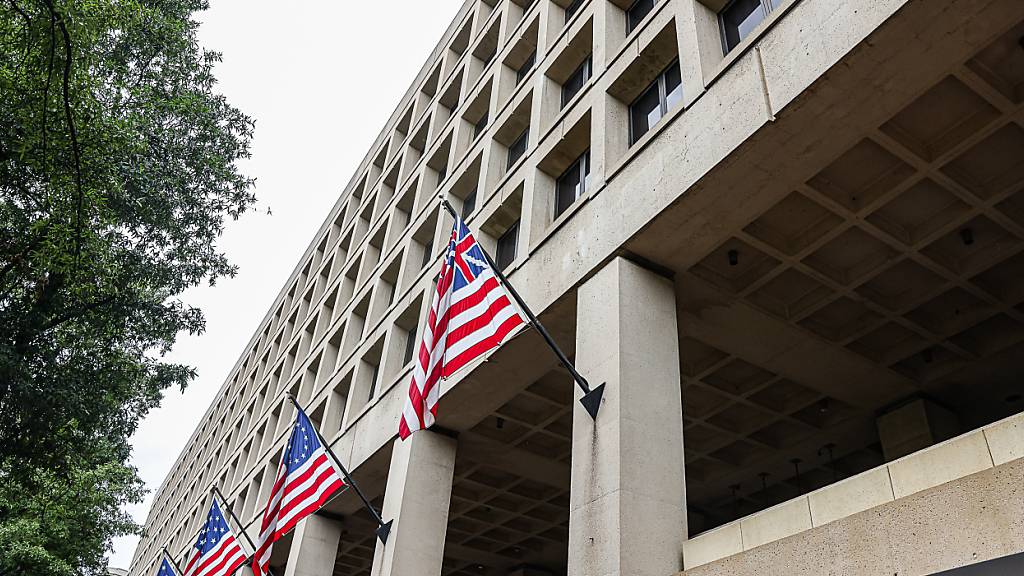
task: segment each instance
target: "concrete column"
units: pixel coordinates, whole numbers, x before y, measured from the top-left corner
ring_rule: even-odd
[[[454,439],[428,431],[419,431],[404,441],[395,439],[388,477],[382,517],[394,522],[387,544],[383,545],[377,540],[371,576],[439,576],[441,571],[455,463],[456,443]]]
[[[333,573],[342,530],[341,522],[316,515],[311,515],[299,523],[295,529],[284,576],[329,576]]]
[[[576,365],[593,385],[606,384],[603,403],[595,423],[578,403],[574,406],[568,569],[569,576],[663,576],[682,570],[682,543],[686,538],[686,519],[681,397],[675,298],[671,281],[621,258],[614,259],[578,289]]]

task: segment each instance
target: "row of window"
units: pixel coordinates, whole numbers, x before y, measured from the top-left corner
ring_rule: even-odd
[[[731,0],[719,13],[719,21],[721,29],[724,50],[727,54],[737,45],[773,11],[789,0]],[[646,17],[655,8],[656,0],[635,0],[626,11],[626,30],[627,34],[631,33]],[[565,10],[565,20],[569,21],[578,11],[587,0],[573,0]]]
[[[682,85],[679,64],[677,59],[671,63],[629,107],[630,127],[630,143],[634,143],[672,109],[682,101]],[[572,206],[588,190],[591,165],[590,152],[588,148],[556,179],[554,218],[558,217]],[[515,259],[518,240],[519,226],[518,220],[499,238],[496,247],[495,262],[502,271]],[[589,75],[591,60],[589,56],[564,85],[562,93],[563,107],[581,89]],[[507,168],[511,169],[526,152],[529,138],[529,126],[508,149]],[[475,188],[464,200],[462,212],[463,218],[469,217],[475,207],[477,192]]]

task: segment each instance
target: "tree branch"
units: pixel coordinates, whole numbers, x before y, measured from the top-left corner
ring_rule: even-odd
[[[71,310],[55,318],[43,325],[41,329],[35,334],[37,336],[42,333],[52,329],[64,323],[74,319],[90,311],[101,307],[116,301],[116,296],[108,296]]]
[[[49,94],[53,72],[55,54],[56,34],[56,16],[52,8],[50,11],[50,31],[49,58],[46,81],[43,93],[43,101],[41,118],[42,128],[42,157],[44,169],[48,163],[47,152],[48,143],[47,126],[47,117],[49,98]]]
[[[51,19],[56,18],[57,24],[60,29],[64,42],[65,58],[62,82],[62,97],[65,117],[68,127],[72,145],[74,164],[76,195],[75,236],[74,251],[76,271],[80,263],[82,228],[82,217],[84,198],[81,170],[81,153],[70,100],[70,80],[72,68],[72,46],[71,37],[64,20],[57,12],[51,0],[45,0],[47,7],[51,14]]]
[[[8,2],[14,11],[20,15],[25,20],[25,46],[21,61],[18,65],[18,69],[22,67],[27,59],[30,52],[31,44],[31,28],[32,20],[26,12],[19,6],[15,0],[8,0]]]

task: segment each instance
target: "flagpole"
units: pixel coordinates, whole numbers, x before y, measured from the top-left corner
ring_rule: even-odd
[[[481,245],[481,251],[496,276],[505,287],[522,310],[527,316],[531,324],[539,333],[558,358],[562,365],[569,371],[576,383],[580,387],[584,394],[579,401],[595,421],[603,396],[605,383],[592,388],[587,381],[576,369],[572,363],[559,347],[539,320]],[[459,217],[453,207],[443,196],[439,196],[443,207],[447,210],[452,217],[458,221]]]
[[[238,525],[243,537],[249,542],[249,547],[253,549],[253,556],[248,558],[247,561],[256,556],[256,544],[253,543],[253,539],[249,537],[249,533],[246,530],[246,525],[236,516],[234,516],[234,510],[227,504],[227,500],[215,483],[210,488],[215,497],[219,498],[223,508],[227,511],[227,516]],[[269,576],[273,576],[273,572],[268,564],[266,568],[266,572]],[[238,571],[238,567],[234,570]]]
[[[216,484],[211,486],[212,491],[216,497],[220,499],[223,506],[227,511],[230,518],[234,520],[240,531],[252,550],[254,555],[256,552],[256,547],[250,536],[246,533],[245,526],[235,514],[231,508],[227,503],[227,500],[221,492]]]
[[[174,567],[177,571],[178,576],[182,576],[183,574],[180,566],[173,556],[169,552],[165,546],[163,546],[162,549],[166,558],[170,560]]]
[[[334,453],[329,443],[325,441],[318,431],[314,429],[322,445],[338,467],[342,473],[346,481],[354,490],[366,508],[370,513],[378,525],[376,533],[382,544],[386,545],[388,537],[392,527],[393,520],[385,522],[382,517],[373,506],[354,480],[346,468]],[[286,395],[296,408],[305,412],[304,408],[300,405],[295,397],[290,392]]]

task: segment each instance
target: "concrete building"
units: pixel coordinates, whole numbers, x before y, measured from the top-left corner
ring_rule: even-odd
[[[210,484],[217,483],[254,539],[293,413],[284,393],[296,394],[366,492],[396,525],[386,547],[375,541],[371,519],[349,490],[275,547],[272,565],[277,576],[785,575],[894,575],[1011,573],[1024,548],[1024,62],[1024,1],[1001,0],[467,0],[315,236],[157,495],[129,573],[153,575],[163,545],[181,557],[203,520]],[[573,399],[580,393],[535,332],[527,331],[443,385],[438,428],[399,443],[395,434],[418,336],[451,222],[438,208],[438,193],[450,198],[587,379],[608,387],[596,422]]]

